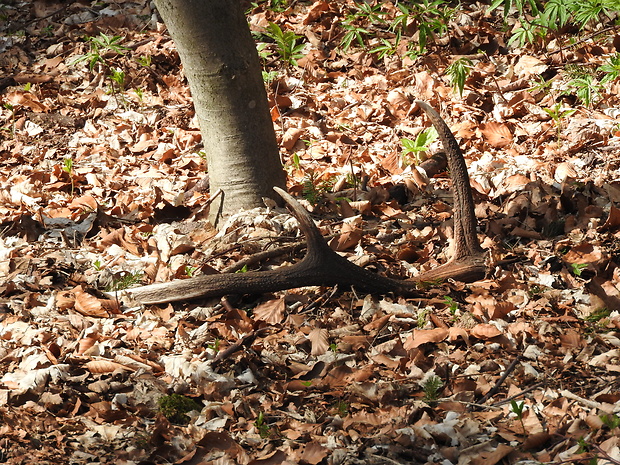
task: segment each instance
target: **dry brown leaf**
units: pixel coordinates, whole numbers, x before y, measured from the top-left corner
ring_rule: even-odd
[[[80,339],[80,340],[78,344],[77,355],[82,355],[86,354],[86,352],[94,346],[98,340],[98,336],[96,335],[92,335],[94,336],[90,336]]]
[[[307,337],[311,343],[311,355],[316,356],[324,354],[329,348],[329,339],[328,341],[329,334],[327,330],[328,329],[314,328]]]
[[[255,308],[253,313],[256,320],[260,320],[273,325],[282,322],[286,308],[285,299],[283,298],[270,300],[259,305]]]
[[[301,456],[301,460],[312,465],[315,465],[322,461],[328,454],[329,450],[316,441],[313,441],[305,445],[303,452]]]
[[[135,371],[128,367],[120,364],[109,360],[94,360],[88,362],[84,365],[86,369],[88,369],[92,374],[111,373],[117,371]]]
[[[435,343],[443,341],[448,337],[449,333],[448,329],[440,328],[436,328],[429,330],[414,330],[412,335],[408,338],[403,345],[406,350],[416,348],[423,344],[428,343]]]
[[[494,338],[501,335],[502,331],[496,326],[492,324],[478,324],[471,329],[470,332],[471,335],[479,339],[485,340]]]
[[[481,125],[481,131],[488,144],[497,148],[501,148],[511,144],[513,140],[510,130],[506,124],[494,122],[489,122]]]
[[[75,302],[75,310],[85,316],[104,318],[109,316],[108,310],[107,312],[98,298],[87,293],[82,290],[80,286],[74,290]]]

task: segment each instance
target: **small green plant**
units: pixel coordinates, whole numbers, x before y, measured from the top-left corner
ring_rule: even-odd
[[[30,91],[32,87],[32,83],[26,83],[23,88],[25,92],[30,92]]]
[[[5,109],[9,110],[10,114],[11,126],[10,130],[11,134],[15,135],[16,125],[16,111],[15,106],[7,102],[2,105]]]
[[[571,263],[571,271],[575,276],[580,277],[581,277],[582,273],[582,269],[583,270],[589,266],[586,264],[573,263],[572,265]]]
[[[605,425],[609,428],[613,430],[613,429],[620,428],[620,416],[612,414],[605,414],[600,416],[600,418]]]
[[[308,387],[312,386],[312,380],[308,380],[306,381],[301,381],[301,384],[306,387]]]
[[[121,94],[125,91],[125,78],[126,76],[124,71],[117,69],[112,68],[108,77],[112,83],[111,86],[112,92],[114,95]]]
[[[46,27],[42,28],[41,33],[46,36],[49,37],[53,36],[55,27],[53,24],[49,24],[51,25],[45,26]]]
[[[132,286],[138,284],[142,281],[143,273],[140,271],[136,271],[134,272],[126,272],[121,276],[113,280],[112,284],[109,285],[106,289],[106,291],[111,292],[119,291],[125,289],[127,289]]]
[[[447,306],[452,316],[455,316],[456,313],[459,308],[458,304],[452,297],[448,296],[447,295],[444,299],[445,303]]]
[[[194,276],[196,271],[198,270],[198,267],[186,265],[184,269],[186,276],[190,277],[190,278]]]
[[[190,418],[186,413],[193,411],[201,411],[202,409],[201,405],[191,398],[177,394],[173,394],[168,396],[164,396],[158,400],[159,408],[159,412],[168,419],[171,423],[184,425],[189,423]]]
[[[265,419],[263,412],[259,412],[257,418],[254,423],[254,425],[258,431],[259,434],[261,438],[265,439],[269,437],[270,435],[270,427],[266,424]]]
[[[124,38],[121,36],[109,36],[101,32],[98,37],[87,37],[86,40],[90,43],[90,48],[89,52],[75,59],[72,63],[74,65],[86,61],[91,72],[98,63],[105,65],[107,64],[104,54],[112,52],[121,55],[123,55],[128,48],[121,45],[121,43]]]
[[[472,67],[473,69],[473,64],[471,60],[467,58],[460,58],[449,65],[446,69],[446,74],[449,76],[451,84],[454,90],[458,90],[461,98],[463,93],[465,83],[467,78],[471,72]]]
[[[384,58],[386,56],[390,56],[395,54],[401,37],[397,35],[394,43],[393,43],[386,39],[380,37],[381,44],[370,50],[370,54],[377,54],[377,58],[380,59]]]
[[[494,0],[488,8],[487,13],[491,12],[496,9],[503,5],[503,16],[505,20],[510,13],[513,8],[518,12],[520,17],[522,16],[526,6],[529,6],[531,14],[535,16],[539,14],[538,6],[536,0]]]
[[[207,345],[208,348],[216,352],[218,352],[220,347],[220,339],[216,338],[214,342],[212,343]]]
[[[274,70],[270,71],[264,71],[263,69],[262,74],[263,80],[266,85],[270,84],[278,78],[279,74],[279,72]]]
[[[574,113],[576,110],[572,109],[568,110],[563,110],[561,107],[561,103],[557,103],[551,108],[544,108],[545,112],[551,117],[555,124],[556,128],[556,137],[559,144],[562,130],[562,121],[567,117]]]
[[[616,54],[608,58],[606,63],[600,66],[597,71],[605,74],[601,80],[601,84],[605,84],[609,82],[615,81],[620,75],[620,53],[616,53]]]
[[[541,20],[537,18],[530,22],[523,20],[518,28],[514,30],[513,34],[508,41],[507,45],[510,46],[515,43],[517,43],[519,47],[523,47],[527,43],[531,44],[535,42],[538,37],[542,37],[543,33],[540,27]]]
[[[407,138],[402,138],[400,141],[403,147],[403,153],[402,151],[403,160],[407,165],[407,154],[414,154],[416,162],[420,162],[426,160],[426,153],[431,145],[438,137],[438,133],[434,127],[430,127],[417,134],[415,141]]]
[[[344,20],[342,27],[347,31],[341,41],[340,46],[343,51],[347,52],[353,43],[356,42],[361,48],[365,48],[365,36],[370,33],[368,30],[358,25],[354,24],[348,20]]]
[[[595,77],[590,74],[586,74],[575,78],[569,81],[568,84],[574,91],[576,95],[583,104],[588,107],[599,99],[602,88],[601,84],[596,81]]]
[[[611,311],[608,308],[605,307],[598,309],[593,312],[584,318],[587,322],[597,323],[607,318],[611,315]]]
[[[102,264],[100,260],[98,259],[93,262],[93,266],[96,271],[101,271],[102,269]]]
[[[524,436],[526,433],[525,427],[523,419],[523,415],[525,404],[525,402],[518,403],[514,400],[511,400],[510,403],[512,412],[516,415],[521,424],[523,431]]]
[[[276,43],[277,51],[280,56],[287,64],[297,66],[297,59],[303,57],[302,51],[305,47],[305,43],[296,43],[302,37],[291,31],[284,32],[276,23],[270,22],[266,30],[265,35],[271,38]]]
[[[424,396],[422,400],[428,404],[432,404],[437,401],[439,397],[440,391],[443,385],[443,382],[439,376],[431,375],[425,382],[423,386]]]
[[[456,10],[448,6],[449,1],[443,0],[423,0],[416,2],[412,2],[409,7],[399,3],[398,6],[402,13],[396,17],[391,26],[395,30],[395,28],[406,28],[409,23],[414,24],[418,30],[418,40],[419,54],[424,53],[429,39],[436,35],[442,35],[446,33],[448,29],[448,25],[451,18]]]
[[[247,273],[249,269],[247,263],[240,268],[240,269],[235,272],[237,273]]]
[[[144,55],[137,58],[137,61],[141,66],[146,67],[150,67],[152,63],[152,56],[150,55]]]
[[[333,186],[333,180],[321,181],[319,182],[315,173],[308,172],[303,182],[302,195],[310,204],[314,206],[318,205],[321,200],[324,196],[325,192],[329,191]]]
[[[67,173],[70,179],[71,185],[71,196],[75,195],[74,194],[75,186],[73,172],[73,159],[69,157],[65,157],[67,158],[64,158],[63,163],[62,170]]]

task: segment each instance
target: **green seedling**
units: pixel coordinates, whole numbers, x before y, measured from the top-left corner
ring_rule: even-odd
[[[168,419],[171,423],[185,425],[189,423],[190,417],[186,414],[192,411],[201,411],[202,407],[194,400],[185,396],[177,394],[172,394],[172,395],[161,397],[158,402],[159,406],[159,412]]]
[[[449,65],[446,69],[446,73],[449,77],[452,86],[455,91],[458,90],[460,98],[462,97],[465,83],[467,78],[471,72],[472,67],[473,69],[473,64],[471,60],[466,58],[460,58]]]
[[[220,344],[220,339],[218,339],[216,338],[214,342],[210,344],[207,345],[208,348],[216,352],[220,351],[219,350]]]
[[[611,311],[608,308],[605,307],[598,309],[593,312],[584,318],[587,322],[597,323],[607,318],[611,315]]]
[[[109,36],[101,32],[98,37],[87,37],[90,47],[89,52],[75,59],[71,64],[74,65],[86,61],[88,64],[89,70],[93,70],[95,66],[99,63],[103,65],[107,64],[104,54],[113,53],[123,55],[128,48],[121,45],[123,38],[122,36]]]
[[[459,309],[458,304],[452,297],[448,296],[447,295],[444,299],[445,303],[447,306],[452,316],[455,316],[456,313],[458,309]]]
[[[524,424],[523,417],[525,402],[518,403],[514,400],[511,400],[510,403],[512,412],[516,415],[521,424],[523,431],[524,436],[526,432]]]
[[[503,5],[503,13],[504,21],[508,16],[512,9],[516,9],[519,14],[519,16],[523,16],[524,10],[528,5],[531,13],[531,14],[535,16],[539,14],[538,6],[536,0],[494,0],[488,8],[487,13],[491,12]]]
[[[111,86],[112,92],[114,95],[121,94],[125,91],[125,76],[126,78],[125,72],[119,69],[111,69],[108,77],[112,83]]]
[[[574,113],[576,110],[573,109],[569,110],[562,110],[560,102],[553,106],[555,107],[549,108],[544,108],[545,112],[551,117],[555,124],[556,128],[556,134],[558,143],[560,143],[560,139],[562,130],[562,121],[567,117]]]
[[[237,273],[247,273],[248,271],[248,264],[244,265],[240,269],[235,272]]]
[[[16,125],[16,111],[15,106],[7,102],[3,104],[3,107],[8,110],[10,111],[11,128],[10,130],[11,134],[15,135]]]
[[[102,264],[100,260],[99,259],[93,262],[93,266],[96,271],[101,271],[102,269]]]
[[[386,39],[382,38],[380,40],[382,43],[370,51],[371,54],[377,54],[377,58],[380,59],[384,58],[386,56],[390,56],[395,54],[401,37],[397,35],[394,43],[393,43]]]
[[[254,423],[254,425],[258,431],[259,434],[262,439],[267,439],[270,435],[270,427],[266,424],[263,412],[259,412],[257,418]]]
[[[147,68],[151,66],[152,62],[152,56],[150,55],[145,55],[137,58],[137,62],[142,66]]]
[[[540,27],[542,22],[538,19],[535,20],[528,22],[524,20],[521,22],[521,26],[515,30],[513,34],[508,41],[507,45],[510,46],[517,42],[518,47],[523,47],[527,43],[531,44],[535,42],[537,38],[542,36],[543,34]]]
[[[301,381],[301,384],[306,387],[310,387],[312,384],[312,380],[307,380],[309,381]]]
[[[428,378],[424,384],[423,387],[424,394],[423,401],[428,404],[433,404],[437,401],[439,397],[440,391],[443,385],[443,382],[439,376],[433,375]]]
[[[263,81],[266,85],[269,85],[278,78],[279,74],[279,72],[274,70],[272,71],[264,71],[263,69],[262,73]]]
[[[620,416],[612,414],[605,414],[600,416],[601,421],[609,428],[612,430],[618,428],[620,428]]]
[[[368,30],[360,26],[351,23],[346,20],[343,23],[343,28],[347,31],[344,36],[340,44],[341,50],[347,53],[353,42],[356,42],[361,48],[365,48],[365,36],[370,33]]]
[[[609,82],[615,81],[620,75],[620,53],[616,53],[616,54],[608,58],[606,63],[600,66],[597,70],[598,71],[605,74],[601,80],[601,84],[605,84]]]
[[[407,154],[414,154],[416,162],[422,162],[427,158],[426,153],[429,149],[430,145],[438,138],[438,133],[434,127],[430,127],[417,134],[415,141],[404,137],[400,140],[403,147],[403,153],[402,151],[403,160],[407,165]]]
[[[124,273],[121,277],[114,279],[111,285],[106,288],[106,291],[111,292],[119,291],[130,287],[137,284],[141,283],[143,274],[140,270],[135,272],[130,272]]]
[[[290,31],[284,32],[276,23],[270,22],[268,27],[266,29],[265,35],[275,41],[278,53],[283,60],[289,65],[297,66],[297,59],[302,58],[303,56],[302,51],[306,45],[302,43],[298,44],[297,41],[302,37]]]
[[[25,92],[30,92],[30,91],[32,87],[32,83],[26,83],[23,88]]]
[[[75,186],[73,172],[73,159],[69,157],[66,158],[65,159],[64,157],[62,170],[67,173],[70,179],[71,185],[71,195],[73,198],[74,194]]]
[[[602,88],[601,84],[596,81],[595,77],[590,74],[586,74],[568,81],[568,85],[572,88],[579,99],[585,106],[589,107],[599,99]]]
[[[571,265],[571,271],[575,276],[580,277],[581,277],[582,273],[582,269],[583,270],[589,266],[586,264],[582,264],[574,263],[572,264]]]
[[[198,267],[197,267],[186,265],[184,269],[186,276],[190,277],[190,278],[194,276],[196,271],[198,270]]]

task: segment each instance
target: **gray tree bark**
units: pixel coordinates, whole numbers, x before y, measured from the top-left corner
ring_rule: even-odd
[[[258,54],[239,0],[153,0],[178,50],[190,88],[204,144],[212,194],[221,189],[222,193],[211,205],[209,219],[216,227],[221,218],[245,208],[263,206],[263,197],[275,198],[273,186],[285,188],[286,176],[282,166],[263,81]]]

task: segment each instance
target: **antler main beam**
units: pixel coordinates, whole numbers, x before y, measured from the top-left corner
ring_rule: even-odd
[[[437,112],[424,102],[417,102],[437,130],[445,150],[454,185],[454,255],[448,263],[410,280],[396,280],[382,276],[355,265],[336,253],[328,246],[307,210],[291,196],[280,188],[273,188],[285,201],[298,221],[307,242],[307,253],[301,261],[293,265],[267,271],[208,275],[122,290],[120,295],[144,304],[155,304],[234,294],[255,294],[308,286],[353,286],[361,290],[374,293],[396,293],[400,295],[416,295],[419,282],[452,279],[470,282],[484,277],[486,270],[484,255],[477,238],[473,199],[465,162],[461,151],[449,128]],[[107,293],[110,298],[117,297],[116,293]]]

